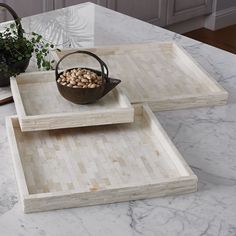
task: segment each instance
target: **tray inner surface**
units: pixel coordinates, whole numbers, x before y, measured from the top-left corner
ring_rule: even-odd
[[[78,105],[64,99],[59,93],[56,85],[55,78],[55,72],[43,72],[41,73],[32,73],[21,75],[23,76],[19,75],[17,79],[19,90],[24,107],[26,115],[40,115],[62,113],[68,113],[79,112],[94,111],[98,110],[101,111],[109,109],[121,108],[123,103],[119,103],[116,90],[111,91],[111,92],[97,102],[88,106],[86,105]]]
[[[172,160],[169,152],[165,149],[152,129],[150,123],[143,114],[143,110],[139,109],[136,113],[134,123],[117,125],[90,127],[49,131],[25,132],[21,132],[17,119],[13,118],[14,131],[19,152],[28,188],[30,194],[54,192],[73,190],[80,192],[96,191],[115,188],[145,185],[157,183],[170,178],[176,178],[190,175],[187,171],[180,170]]]

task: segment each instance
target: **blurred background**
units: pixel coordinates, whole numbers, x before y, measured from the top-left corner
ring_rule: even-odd
[[[173,31],[212,45],[236,54],[236,0],[91,0],[89,1],[111,9],[145,21],[155,25],[163,27]],[[86,2],[88,2],[84,0],[14,0],[3,0],[5,1],[0,1],[8,4],[13,7],[20,17],[24,17],[69,6]],[[0,22],[6,21],[11,19],[11,17],[4,9],[0,9]]]

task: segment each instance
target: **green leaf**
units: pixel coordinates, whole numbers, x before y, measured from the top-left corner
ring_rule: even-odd
[[[15,28],[15,24],[13,23],[11,24],[10,25],[11,30],[12,29]]]
[[[39,34],[36,39],[36,42],[39,43],[42,38],[41,34],[40,36]]]

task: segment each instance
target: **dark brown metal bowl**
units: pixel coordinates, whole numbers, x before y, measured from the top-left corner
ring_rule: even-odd
[[[105,81],[100,87],[94,88],[78,88],[68,87],[61,84],[57,82],[57,86],[60,93],[64,98],[74,103],[79,104],[87,104],[96,102],[99,99],[103,96],[105,85],[104,86]],[[101,72],[87,68],[81,68],[84,69],[88,69],[94,72],[98,75],[101,76]],[[59,78],[63,73],[62,71],[60,74],[59,72]],[[69,70],[66,71],[69,71],[77,68],[73,68]]]
[[[109,78],[108,75],[109,71],[107,65],[96,55],[88,51],[78,51],[71,53],[67,54],[61,58],[58,62],[56,66],[55,72],[56,76],[56,81],[58,89],[61,95],[66,99],[74,103],[79,104],[87,104],[96,102],[98,100],[104,96],[114,88],[121,82],[121,80]],[[68,87],[63,85],[58,82],[57,83],[57,79],[64,73],[62,72],[58,73],[58,68],[61,61],[66,57],[70,55],[75,53],[79,53],[86,54],[95,58],[99,62],[101,67],[101,71],[96,70],[89,68],[81,68],[84,69],[90,70],[96,73],[97,75],[102,77],[103,81],[102,85],[100,87],[92,88],[78,88]],[[78,68],[70,68],[72,69],[68,69],[65,71],[69,71]]]

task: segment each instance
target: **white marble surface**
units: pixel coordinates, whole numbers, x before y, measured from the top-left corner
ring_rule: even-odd
[[[197,193],[175,197],[170,197],[124,203],[31,214],[26,215],[22,213],[17,197],[17,191],[5,129],[5,116],[16,114],[14,104],[0,106],[0,236],[7,236],[15,235],[22,236],[40,235],[45,236],[78,236],[142,235],[149,236],[169,235],[194,236],[216,236],[236,236],[236,230],[236,56],[179,35],[120,14],[89,4],[84,4],[55,12],[24,19],[24,25],[26,29],[42,33],[55,42],[64,46],[86,46],[129,43],[152,41],[166,41],[174,40],[183,46],[230,94],[229,104],[227,106],[165,112],[156,114],[177,147],[199,178],[199,189]]]

